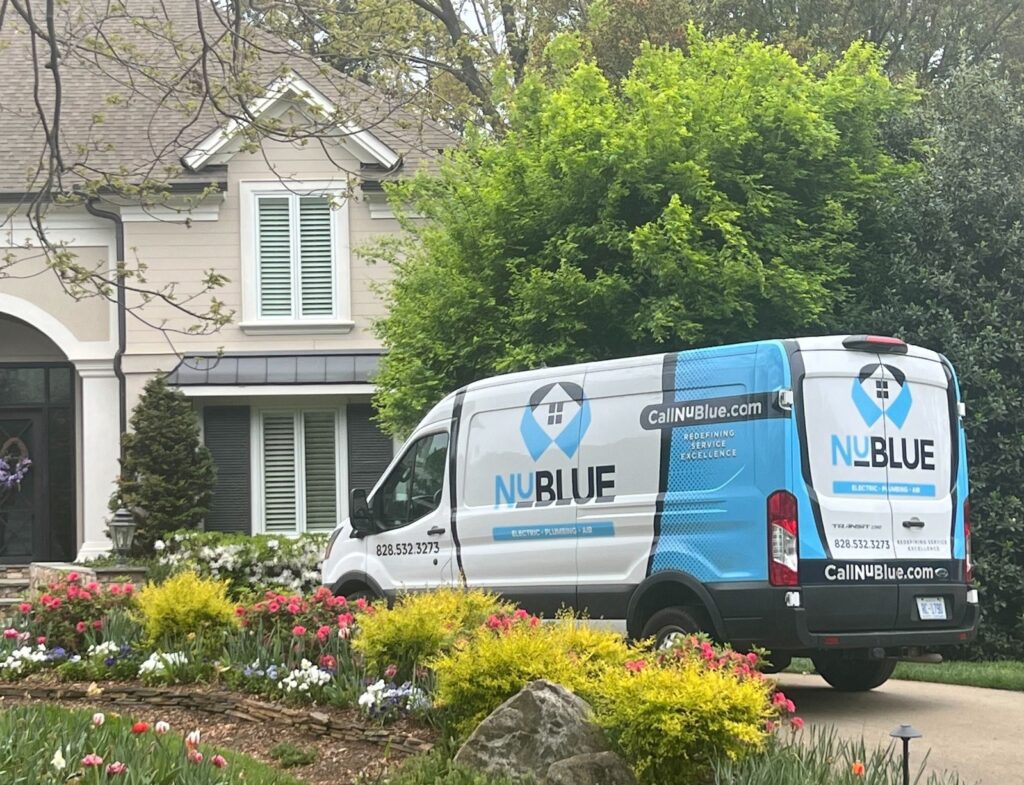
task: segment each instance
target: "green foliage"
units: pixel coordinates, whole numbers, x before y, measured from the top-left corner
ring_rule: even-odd
[[[974,552],[983,611],[980,641],[975,651],[985,657],[1018,657],[1024,638],[1024,497],[1020,491],[1024,465],[1024,358],[1020,345],[1024,318],[1024,94],[982,69],[969,69],[930,94],[913,126],[893,128],[894,145],[915,137],[930,140],[919,151],[925,162],[921,176],[908,183],[886,217],[886,234],[876,239],[875,262],[857,270],[857,294],[839,322],[839,329],[854,332],[888,332],[944,353],[955,366],[966,405]]]
[[[6,741],[0,748],[0,768],[5,782],[41,785],[61,785],[67,782],[97,783],[110,781],[130,785],[234,785],[301,785],[298,781],[240,753],[219,750],[204,744],[197,748],[202,757],[199,762],[188,759],[184,738],[175,731],[157,735],[149,726],[143,733],[133,733],[131,719],[108,714],[101,725],[93,725],[93,710],[70,710],[38,703],[0,711],[0,737]],[[117,761],[128,767],[120,774],[108,774],[106,768]],[[103,764],[86,767],[81,761],[88,755],[98,755]],[[224,757],[228,765],[220,769],[213,764],[217,753]]]
[[[764,752],[738,760],[722,759],[715,762],[712,785],[902,785],[902,759],[897,747],[867,749],[863,739],[849,740],[840,738],[832,728],[813,729],[806,739],[795,738],[788,742],[773,738]],[[913,766],[910,781],[916,785],[960,785],[959,776],[949,773],[926,773],[928,754]]]
[[[116,490],[110,501],[111,511],[123,507],[134,512],[138,526],[135,537],[135,548],[149,551],[154,541],[176,529],[194,529],[200,525],[208,512],[215,481],[216,469],[209,452],[200,439],[199,424],[191,403],[184,394],[167,386],[160,375],[149,380],[131,418],[131,431],[123,436],[123,457]]]
[[[677,660],[667,659],[661,667],[646,666],[638,670],[607,669],[589,692],[596,719],[633,767],[641,785],[687,785],[701,780],[716,758],[741,759],[762,746],[765,739],[765,723],[775,716],[770,701],[771,683],[758,676],[740,678],[728,670],[707,669],[696,659],[686,658]]]
[[[281,767],[285,769],[310,765],[316,761],[317,757],[316,749],[303,748],[289,742],[281,742],[270,749],[268,754],[271,759],[277,761]]]
[[[191,572],[182,572],[170,578],[161,585],[148,584],[137,595],[137,602],[143,618],[146,635],[151,643],[186,639],[190,636],[213,636],[236,627],[235,605],[228,599],[225,582],[200,577]]]
[[[584,622],[565,616],[560,624],[538,624],[536,618],[521,615],[508,623],[495,625],[470,638],[459,641],[451,652],[438,658],[433,665],[437,681],[436,701],[457,733],[466,735],[496,707],[536,679],[547,679],[585,696],[589,685],[605,668],[622,668],[633,652],[618,633],[588,628]]]
[[[288,592],[311,592],[321,585],[320,567],[328,535],[308,533],[295,537],[188,531],[179,531],[171,534],[161,544],[156,562],[158,567],[169,572],[188,571],[226,581],[232,598],[241,599],[255,595],[268,588]]]
[[[443,588],[432,591],[404,595],[398,598],[393,608],[380,607],[374,614],[361,617],[358,634],[353,647],[364,655],[372,672],[382,673],[387,666],[394,665],[398,670],[393,680],[400,682],[412,677],[417,665],[423,666],[442,653],[448,652],[459,639],[477,631],[492,615],[511,612],[511,606],[500,601],[495,595],[478,590],[465,590],[457,588]]]
[[[529,75],[509,103],[510,131],[501,140],[471,134],[464,149],[450,158],[438,177],[421,176],[391,190],[396,205],[410,203],[430,221],[410,223],[406,243],[377,249],[376,256],[394,262],[396,277],[388,293],[390,312],[377,326],[387,350],[379,376],[376,402],[385,428],[407,430],[443,393],[487,375],[533,367],[798,333],[812,328],[832,308],[848,268],[866,253],[860,227],[870,199],[884,193],[902,171],[878,144],[878,124],[908,106],[912,94],[890,84],[880,69],[878,52],[855,44],[833,68],[820,77],[781,50],[739,36],[711,41],[694,32],[688,51],[645,48],[628,77],[613,87],[593,63]]]
[[[515,781],[487,776],[475,770],[456,765],[452,760],[451,751],[438,748],[429,753],[408,759],[394,772],[389,774],[386,780],[387,785],[529,785],[529,781],[524,782],[520,780]]]
[[[644,41],[685,47],[687,41],[686,20],[695,19],[716,35],[748,31],[767,41],[782,45],[800,59],[812,58],[819,53],[837,56],[853,43],[863,40],[880,47],[886,72],[895,76],[916,76],[923,80],[942,79],[962,63],[996,62],[1004,72],[1020,75],[1024,69],[1024,7],[999,0],[931,0],[908,11],[908,6],[841,0],[814,0],[810,2],[766,2],[754,0],[592,0],[584,32],[605,72],[616,75],[625,74]]]

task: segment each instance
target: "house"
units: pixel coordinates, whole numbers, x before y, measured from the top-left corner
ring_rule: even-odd
[[[0,157],[0,245],[0,456],[28,456],[34,462],[22,485],[0,506],[0,564],[87,558],[107,551],[108,503],[119,467],[119,437],[147,378],[160,373],[192,399],[218,470],[217,493],[205,525],[209,530],[286,533],[331,530],[346,514],[350,488],[371,486],[392,457],[393,443],[372,422],[372,378],[382,353],[371,326],[384,307],[373,286],[388,279],[388,267],[368,264],[358,253],[369,241],[401,231],[383,197],[381,182],[413,172],[454,141],[447,132],[357,82],[282,52],[277,60],[265,48],[255,76],[265,88],[239,118],[198,111],[185,124],[166,108],[166,94],[137,84],[151,73],[97,54],[81,56],[72,43],[111,32],[137,37],[133,51],[159,59],[170,28],[186,42],[197,24],[192,0],[128,0],[129,20],[117,17],[119,6],[77,5],[57,22],[65,45],[60,60],[65,192],[73,192],[84,171],[114,172],[128,183],[168,171],[161,199],[125,197],[125,187],[98,189],[66,206],[45,196],[58,188],[45,180],[43,133],[32,85],[39,74],[44,106],[53,100],[52,80],[24,25],[10,13],[0,36],[0,70],[7,82],[0,101],[4,152]],[[103,271],[115,282],[119,258],[145,274],[124,279],[123,294],[74,298],[75,288],[48,268],[27,204],[42,201],[46,240],[74,253],[77,264]],[[360,107],[314,138],[273,138],[254,146],[244,133],[245,118],[288,117],[292,126],[321,123],[345,101]],[[188,301],[211,268],[228,280],[213,292],[233,318],[217,332],[192,331],[200,300]]]

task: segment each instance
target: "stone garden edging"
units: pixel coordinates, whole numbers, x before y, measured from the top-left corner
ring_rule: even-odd
[[[360,727],[333,717],[322,711],[290,708],[219,690],[201,691],[187,691],[179,688],[138,686],[117,684],[105,686],[99,694],[95,688],[64,686],[0,684],[0,697],[21,698],[48,701],[64,701],[87,700],[93,703],[112,702],[121,707],[142,706],[157,707],[166,706],[228,716],[246,722],[282,724],[341,740],[366,742],[411,754],[432,750],[433,744],[404,734],[396,734],[380,727]]]

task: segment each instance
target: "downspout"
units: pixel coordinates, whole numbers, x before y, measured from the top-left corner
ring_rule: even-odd
[[[126,348],[126,291],[123,267],[125,256],[124,229],[122,218],[119,213],[102,209],[95,206],[99,201],[97,197],[89,197],[85,204],[87,211],[94,216],[112,221],[115,229],[115,252],[117,267],[116,290],[118,346],[114,356],[114,372],[119,384],[119,424],[120,432],[119,445],[120,457],[123,461],[123,437],[127,430],[126,389],[126,381],[122,363]]]

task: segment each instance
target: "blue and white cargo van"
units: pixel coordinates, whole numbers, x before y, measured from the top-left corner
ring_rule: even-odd
[[[968,491],[963,412],[954,371],[943,355],[884,336],[843,336],[760,342],[536,370],[481,380],[446,397],[423,419],[372,492],[352,490],[352,517],[332,534],[322,572],[325,584],[340,592],[392,597],[397,592],[458,583],[492,590],[548,616],[564,605],[622,623],[630,635],[660,640],[699,629],[737,647],[765,646],[779,667],[795,655],[812,656],[823,678],[841,690],[868,690],[887,680],[897,660],[974,639],[979,612],[971,575]]]

